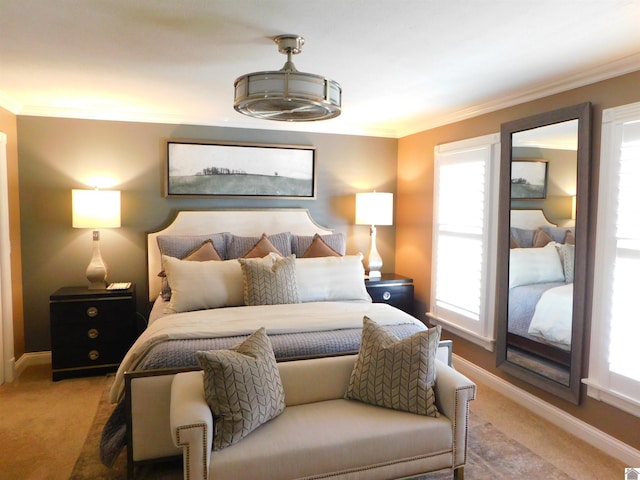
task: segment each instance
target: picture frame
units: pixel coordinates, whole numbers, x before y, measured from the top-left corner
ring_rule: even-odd
[[[511,165],[511,198],[520,200],[529,199],[546,199],[548,174],[548,161],[544,159],[513,159]]]
[[[312,146],[214,142],[168,140],[165,189],[165,197],[238,197],[292,199],[315,199],[316,195],[315,162],[316,148]]]

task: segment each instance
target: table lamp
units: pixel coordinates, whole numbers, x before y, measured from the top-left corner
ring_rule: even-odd
[[[356,219],[355,223],[361,225],[370,225],[371,243],[370,250],[365,260],[365,268],[370,278],[377,278],[381,277],[381,270],[383,263],[382,259],[377,250],[376,243],[376,225],[393,225],[393,193],[375,192],[356,193]]]
[[[120,210],[120,191],[95,190],[72,190],[72,228],[93,228],[93,239],[92,258],[86,270],[90,290],[102,289],[106,288],[106,280],[108,273],[108,268],[101,256],[99,240],[99,228],[117,228],[121,227]]]

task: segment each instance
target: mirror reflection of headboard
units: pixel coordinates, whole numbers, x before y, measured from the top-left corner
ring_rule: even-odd
[[[557,225],[549,221],[541,209],[511,209],[510,214],[510,225],[512,228],[531,229],[535,229],[542,226],[550,226],[555,227]]]

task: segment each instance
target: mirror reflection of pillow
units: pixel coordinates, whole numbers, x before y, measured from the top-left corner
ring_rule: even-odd
[[[573,236],[573,227],[559,227],[543,226],[542,229],[551,237],[553,241],[560,243],[566,243],[566,236],[570,231]]]
[[[541,248],[521,248],[511,249],[510,253],[509,270],[509,288],[530,284],[554,282],[565,282],[565,277],[560,257],[554,245],[550,244]]]
[[[533,247],[536,248],[543,247],[553,241],[552,237],[544,230],[542,228],[538,228],[534,233],[533,242]]]
[[[564,238],[564,242],[562,243],[573,245],[575,245],[575,235],[573,231],[571,230],[567,230]]]
[[[560,250],[564,273],[565,275],[565,283],[573,283],[574,279],[574,269],[575,249],[574,245],[569,243],[565,243]]]
[[[555,246],[559,256],[563,269],[564,275],[564,279],[565,283],[573,283],[574,279],[574,270],[575,248],[574,244],[564,243],[550,242],[549,246],[550,245]]]
[[[510,227],[511,235],[518,246],[524,248],[528,248],[533,246],[533,242],[534,230],[529,229],[525,229],[514,227]]]

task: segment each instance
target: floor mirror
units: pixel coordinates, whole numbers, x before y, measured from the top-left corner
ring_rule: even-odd
[[[585,344],[586,300],[588,250],[589,210],[596,207],[590,203],[590,149],[591,107],[588,102],[505,123],[501,127],[501,148],[496,309],[498,317],[497,346],[497,366],[510,374],[535,386],[576,404],[580,402],[580,393],[583,349]]]

